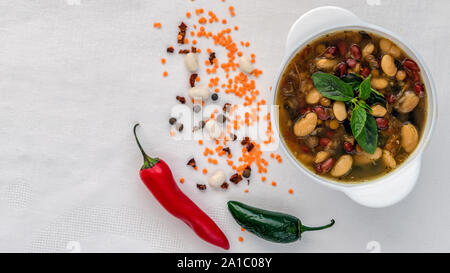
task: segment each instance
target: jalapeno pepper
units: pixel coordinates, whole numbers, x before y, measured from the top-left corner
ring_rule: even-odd
[[[318,227],[312,227],[304,226],[298,218],[290,215],[278,212],[270,211],[254,207],[235,201],[228,201],[228,207],[230,212],[238,224],[248,231],[266,240],[279,243],[289,243],[301,239],[301,234],[306,231],[311,231],[324,229],[334,225],[335,221],[331,219],[331,223],[327,225]]]
[[[176,183],[169,167],[162,159],[149,157],[144,151],[136,135],[136,129],[139,124],[135,124],[133,131],[137,144],[143,156],[144,163],[140,170],[140,175],[141,179],[153,195],[167,211],[184,222],[193,229],[198,236],[207,242],[225,249],[229,249],[229,243],[226,237],[213,220],[182,192]]]

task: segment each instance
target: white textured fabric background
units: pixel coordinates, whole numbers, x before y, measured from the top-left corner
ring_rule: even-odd
[[[447,13],[450,8],[450,0],[358,0],[346,1],[266,0],[218,1],[95,0],[0,0],[0,252],[176,252],[211,252],[220,250],[199,240],[185,224],[172,217],[161,208],[140,181],[138,171],[142,162],[131,132],[134,122],[141,122],[140,134],[143,144],[150,154],[162,156],[170,165],[176,178],[186,177],[187,182],[180,187],[223,228],[231,243],[231,251],[364,252],[379,250],[384,252],[411,251],[450,251],[450,210],[449,125],[450,18]],[[195,183],[206,180],[204,176],[185,167],[186,161],[192,156],[201,154],[197,146],[188,141],[175,141],[169,137],[167,120],[176,94],[184,94],[187,73],[179,56],[169,57],[165,68],[159,62],[165,48],[174,42],[176,28],[186,11],[201,7],[213,10],[220,18],[228,16],[228,5],[235,5],[237,16],[230,20],[241,28],[234,37],[251,42],[250,50],[257,55],[257,66],[265,71],[257,84],[265,95],[282,58],[286,35],[291,24],[303,13],[317,6],[334,5],[349,9],[362,18],[391,30],[403,37],[423,56],[434,77],[439,94],[439,119],[431,143],[425,153],[420,180],[412,193],[401,203],[385,209],[371,209],[359,206],[340,193],[316,184],[300,173],[285,157],[283,165],[271,164],[268,177],[278,182],[276,189],[267,184],[252,182],[246,195],[243,191],[245,185],[231,187],[226,193],[211,191],[202,194],[195,187]],[[268,243],[240,230],[226,210],[225,202],[230,199],[238,199],[259,206],[287,212],[300,217],[306,225],[324,224],[332,217],[338,222],[334,227],[326,231],[306,234],[301,242],[287,245]],[[162,30],[155,30],[152,24],[157,21],[164,23]],[[161,78],[162,70],[169,70],[169,78]],[[294,188],[295,194],[287,195],[287,188]],[[244,236],[244,243],[237,242],[238,236]]]

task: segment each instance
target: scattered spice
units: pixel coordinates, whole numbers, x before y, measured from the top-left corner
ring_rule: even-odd
[[[187,26],[184,22],[180,22],[182,23],[178,26],[179,30],[177,38],[177,42],[180,44],[184,44],[185,42],[185,38]]]
[[[246,167],[243,172],[242,176],[246,178],[249,178],[251,174],[251,168],[250,166],[246,166]]]
[[[186,54],[190,53],[190,50],[188,49],[180,49],[178,53],[179,54]]]
[[[181,96],[176,96],[176,98],[181,104],[185,104],[186,102],[186,101],[185,97]]]
[[[172,116],[169,120],[169,122],[172,126],[173,125],[176,123],[177,119],[173,117]]]
[[[206,185],[204,184],[198,184],[196,185],[198,189],[204,191],[202,190],[206,190]]]
[[[227,153],[227,154],[231,154],[231,151],[229,147],[226,147],[221,150]]]
[[[227,182],[224,182],[220,187],[223,189],[228,189],[229,185]]]
[[[211,52],[209,55],[209,61],[212,66],[214,63],[214,59],[216,59],[216,55],[215,52]]]
[[[225,112],[229,112],[231,108],[231,104],[229,103],[225,103],[223,107],[223,111]]]
[[[189,82],[191,87],[195,87],[195,81],[198,76],[198,74],[194,73],[193,75],[192,73],[189,79]]]
[[[237,174],[233,174],[230,178],[230,182],[235,183],[233,184],[237,184],[242,180],[242,176],[240,174],[236,173]]]
[[[176,127],[179,132],[182,132],[184,127],[185,126],[181,123],[177,123]]]
[[[173,53],[174,52],[174,48],[171,46],[170,45],[167,49],[168,54],[169,53]]]
[[[188,161],[187,165],[192,167],[195,168],[197,166],[196,163],[195,159],[193,158],[192,158]]]

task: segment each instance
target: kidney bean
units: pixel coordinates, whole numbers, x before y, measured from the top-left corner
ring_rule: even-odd
[[[300,110],[300,114],[302,115],[306,115],[305,114],[312,111],[312,108],[310,107],[305,107],[307,108],[303,108]]]
[[[310,151],[309,147],[305,146],[307,145],[303,145],[302,144],[301,149],[304,153],[309,153]]]
[[[361,76],[365,77],[364,78],[368,77],[370,73],[370,69],[367,67],[363,67],[361,74]]]
[[[332,58],[336,56],[337,52],[337,48],[334,46],[330,46],[332,47],[328,47],[324,53],[324,56],[327,58]]]
[[[350,48],[350,50],[351,54],[354,59],[359,61],[361,58],[361,50],[359,46],[355,44],[353,44]]]
[[[322,163],[320,164],[321,166],[320,168],[322,172],[326,172],[330,171],[333,166],[335,162],[335,159],[331,157],[332,158],[330,158],[326,160]]]
[[[390,104],[394,104],[396,100],[396,96],[392,95],[393,94],[389,94],[387,95],[386,96],[386,101]]]
[[[378,128],[382,130],[383,130],[387,129],[389,124],[387,119],[383,118],[376,118],[376,123]]]
[[[357,65],[357,61],[353,59],[347,59],[346,62],[347,66],[351,68],[353,68]]]
[[[416,62],[410,59],[405,59],[402,63],[403,66],[412,71],[415,71],[420,72],[420,68],[418,66]]]
[[[326,109],[320,106],[316,106],[315,108],[314,106],[314,111],[317,115],[319,119],[323,120],[327,120],[329,117],[328,113],[327,113]]]
[[[419,97],[423,97],[424,95],[424,86],[422,84],[418,83],[416,83],[414,87],[414,90],[417,96],[418,95]]]
[[[314,168],[317,173],[322,173],[323,172],[321,166],[320,162],[319,164],[315,165],[315,167]]]
[[[420,82],[420,77],[418,72],[416,71],[411,71],[413,78],[413,80],[415,83]]]
[[[345,42],[346,41],[340,41],[337,45],[339,53],[341,56],[345,56],[347,52],[347,46]]]
[[[335,131],[330,130],[326,132],[326,136],[330,138],[334,136],[335,132]]]
[[[337,68],[337,73],[339,77],[341,77],[347,74],[347,67],[346,63],[343,63],[343,62],[339,64]]]
[[[323,137],[325,138],[321,138],[319,141],[319,144],[324,147],[328,146],[328,145],[331,141],[331,139],[327,138]]]
[[[354,150],[354,146],[349,142],[344,142],[343,146],[344,150],[348,153],[352,153]]]

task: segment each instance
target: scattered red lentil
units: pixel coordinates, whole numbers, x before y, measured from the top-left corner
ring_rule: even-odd
[[[159,22],[155,22],[153,25],[154,28],[161,28],[162,26],[163,25]]]
[[[239,235],[238,240],[239,242],[243,242],[244,240],[244,238],[240,236]]]
[[[294,193],[293,189],[290,189],[288,190],[289,194],[293,194]]]

